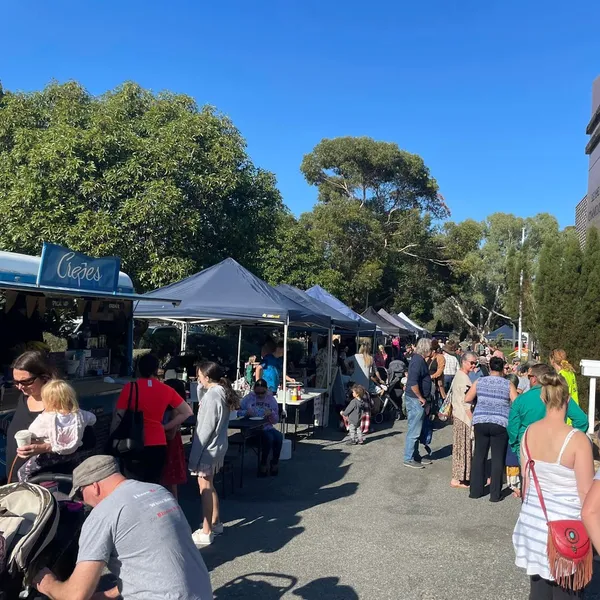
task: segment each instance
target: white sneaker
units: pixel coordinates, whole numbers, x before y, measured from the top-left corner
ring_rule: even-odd
[[[212,532],[214,536],[222,535],[224,531],[224,528],[223,523],[219,522],[212,525]]]
[[[213,543],[214,538],[213,534],[208,534],[204,533],[200,528],[192,534],[192,538],[197,548],[205,547]]]

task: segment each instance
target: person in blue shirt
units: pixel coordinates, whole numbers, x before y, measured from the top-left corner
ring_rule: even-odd
[[[419,455],[418,447],[425,416],[425,405],[431,397],[432,383],[427,362],[432,354],[431,339],[421,338],[416,345],[415,351],[409,365],[405,390],[405,399],[407,411],[408,427],[406,438],[404,457],[404,466],[411,468],[420,469],[433,463],[430,459]]]
[[[278,389],[281,378],[280,372],[282,371],[282,362],[273,354],[277,351],[277,346],[273,340],[269,338],[262,347],[260,365],[256,368],[256,372],[255,376],[256,380],[265,379],[269,391],[276,394]]]

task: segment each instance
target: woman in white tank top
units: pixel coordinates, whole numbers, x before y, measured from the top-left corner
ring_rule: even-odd
[[[551,576],[547,550],[548,528],[538,494],[527,465],[530,458],[535,461],[535,469],[550,521],[562,519],[580,519],[581,508],[592,483],[594,472],[591,444],[584,434],[566,425],[566,411],[569,400],[568,384],[560,375],[544,375],[540,380],[542,387],[542,396],[547,408],[546,417],[528,428],[521,443],[521,464],[523,465],[524,487],[522,508],[513,533],[513,543],[516,555],[516,565],[526,570],[531,579],[530,600],[550,599],[555,600],[579,598],[580,594],[559,587]]]

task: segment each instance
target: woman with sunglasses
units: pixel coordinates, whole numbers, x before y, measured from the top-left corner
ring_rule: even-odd
[[[268,422],[264,425],[263,429],[260,433],[261,449],[261,455],[260,476],[265,477],[268,473],[268,456],[272,454],[270,469],[270,474],[274,476],[278,474],[278,466],[283,440],[283,434],[273,427],[278,423],[278,404],[272,393],[268,389],[267,383],[264,379],[260,379],[255,383],[254,391],[247,395],[242,401],[241,406],[241,410],[245,412],[247,416],[258,416],[265,417]]]
[[[472,384],[469,376],[477,364],[477,356],[471,352],[467,352],[462,356],[461,365],[452,382],[449,391],[452,403],[453,429],[452,470],[451,488],[468,488],[471,475],[471,460],[472,414],[470,406],[465,403],[465,397]]]
[[[18,470],[27,460],[34,456],[50,452],[51,448],[50,443],[35,442],[17,449],[15,437],[16,431],[27,430],[34,421],[44,409],[41,394],[42,388],[47,382],[55,377],[55,372],[42,353],[35,351],[27,351],[19,356],[12,365],[13,373],[13,384],[21,393],[16,410],[7,431],[6,456],[8,469],[14,464],[12,471],[12,482],[18,481]]]

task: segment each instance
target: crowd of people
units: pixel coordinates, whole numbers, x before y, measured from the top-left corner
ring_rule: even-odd
[[[376,400],[391,392],[381,370],[394,371],[394,362],[404,377],[402,410],[407,418],[404,466],[420,470],[433,463],[430,446],[434,419],[452,420],[453,442],[450,487],[468,490],[470,498],[499,502],[511,494],[524,500],[513,536],[517,564],[531,577],[531,599],[578,597],[591,575],[591,554],[585,540],[600,548],[600,477],[595,480],[592,447],[586,435],[589,420],[579,406],[576,377],[563,349],[553,350],[548,363],[508,361],[500,350],[478,342],[466,348],[457,344],[422,338],[413,346],[379,347],[373,356],[370,343],[364,339],[353,355],[336,343],[332,353],[320,343],[317,378],[343,363],[350,391],[348,404],[338,411],[348,433],[348,444],[363,445]],[[150,600],[179,589],[184,597],[204,600],[211,597],[209,575],[197,549],[208,545],[224,531],[213,477],[222,468],[228,445],[228,425],[231,411],[266,419],[258,438],[262,449],[259,476],[276,476],[284,437],[276,427],[281,416],[275,395],[282,376],[281,348],[267,341],[259,359],[249,360],[250,392],[241,401],[219,365],[208,361],[198,366],[197,379],[203,390],[190,456],[186,462],[180,428],[193,415],[180,380],[159,381],[157,359],[148,353],[138,363],[139,378],[124,386],[117,403],[106,455],[92,456],[74,469],[72,497],[94,508],[80,535],[78,565],[68,581],[60,581],[46,568],[35,578],[39,591],[53,598],[91,598],[106,567],[118,578],[119,586],[101,597],[133,597],[151,584]],[[40,353],[27,352],[14,362],[14,384],[23,392],[8,432],[7,458],[11,467],[9,481],[26,481],[45,466],[60,472],[74,452],[94,447],[94,415],[80,409],[72,386],[59,379]],[[177,501],[177,486],[187,481],[188,473],[197,478],[203,518],[201,527],[192,533]],[[121,452],[119,433],[133,405],[143,420],[143,440],[137,452]],[[552,542],[557,521],[571,523],[562,533],[573,548],[581,546],[581,556],[565,558]],[[156,578],[151,565],[171,561],[170,554],[179,556],[177,568],[166,578]],[[31,432],[29,443],[17,444],[18,433]]]
[[[404,466],[421,470],[432,463],[431,457],[420,453],[424,421],[439,407],[439,416],[445,420],[451,415],[453,432],[451,487],[468,490],[470,499],[479,499],[489,494],[489,502],[498,502],[510,495],[522,498],[520,514],[514,529],[513,540],[517,565],[530,576],[530,600],[580,598],[592,574],[592,544],[600,551],[600,475],[595,477],[592,446],[587,436],[588,418],[580,407],[575,372],[563,349],[554,349],[547,363],[514,361],[510,364],[500,350],[479,343],[463,349],[450,342],[441,347],[436,340],[420,339],[410,359],[405,391],[408,422],[404,459]],[[488,472],[488,456],[491,452],[491,465]]]

